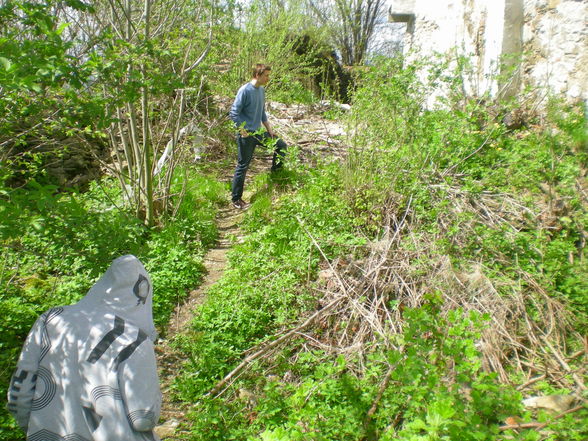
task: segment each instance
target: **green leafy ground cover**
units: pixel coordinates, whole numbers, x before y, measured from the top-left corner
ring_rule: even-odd
[[[424,110],[422,101],[428,86],[419,81],[414,70],[401,68],[392,61],[367,70],[359,83],[348,125],[356,129],[355,147],[344,165],[323,165],[314,170],[293,169],[280,183],[262,177],[258,182],[258,196],[245,219],[247,238],[231,252],[231,267],[197,315],[188,334],[175,342],[188,360],[174,388],[179,398],[192,405],[190,440],[492,440],[496,439],[547,440],[585,439],[588,410],[584,408],[554,421],[549,413],[531,414],[520,405],[523,394],[514,387],[524,382],[526,373],[517,370],[514,359],[502,358],[504,378],[487,370],[488,357],[479,343],[495,325],[493,311],[481,313],[465,302],[463,306],[449,303],[452,285],[434,272],[446,261],[455,275],[482,268],[484,282],[492,287],[497,308],[518,297],[529,301],[523,314],[533,323],[531,330],[544,329],[543,302],[567,308],[556,318],[571,352],[582,347],[578,336],[586,331],[588,306],[584,251],[586,226],[586,121],[583,108],[554,104],[540,127],[530,120],[527,127],[509,131],[478,102],[461,102],[449,96],[445,110]],[[313,281],[325,260],[366,258],[366,244],[381,237],[383,227],[401,227],[389,221],[403,215],[406,231],[393,253],[413,255],[408,271],[419,306],[403,308],[403,331],[375,339],[357,353],[337,353],[325,336],[341,336],[337,329],[349,329],[343,321],[315,326],[264,358],[257,359],[216,397],[205,394],[244,358],[317,309],[321,292]],[[571,377],[534,383],[524,394],[572,393],[579,390]],[[507,416],[548,422],[549,431],[499,429]],[[516,315],[506,325],[524,347],[527,332]],[[387,301],[391,311],[398,311],[403,299],[400,291]],[[469,301],[479,294],[470,283],[460,294]],[[576,372],[581,372],[582,359],[569,361]],[[533,357],[535,347],[516,356]],[[541,359],[528,358],[541,369]]]
[[[243,244],[235,245],[228,273],[210,293],[187,335],[175,342],[187,358],[174,389],[178,397],[191,404],[191,440],[487,440],[494,439],[549,440],[586,440],[586,408],[549,423],[549,432],[498,430],[507,415],[550,422],[551,415],[523,413],[515,386],[528,380],[527,373],[516,369],[516,355],[549,374],[545,352],[506,351],[502,375],[489,374],[480,341],[494,325],[494,316],[471,309],[471,300],[481,293],[467,279],[474,275],[495,290],[493,301],[510,313],[508,299],[519,298],[535,332],[551,322],[571,353],[579,348],[578,334],[587,331],[586,196],[587,149],[585,109],[554,104],[545,120],[529,118],[527,127],[508,131],[484,101],[461,96],[460,75],[445,75],[447,65],[431,68],[429,84],[418,79],[421,65],[407,66],[394,59],[361,71],[348,124],[354,144],[345,163],[324,164],[311,171],[296,163],[276,180],[265,175],[256,180],[256,198],[242,226],[248,234]],[[42,179],[44,159],[33,152],[18,156],[21,189],[0,186],[0,236],[3,262],[0,271],[0,312],[4,318],[0,333],[0,394],[4,395],[21,343],[37,315],[49,307],[78,300],[114,257],[131,251],[144,261],[157,287],[155,318],[163,328],[175,303],[200,280],[201,256],[217,235],[212,218],[225,186],[191,172],[185,201],[176,217],[149,231],[122,207],[120,191],[110,181],[94,182],[87,193],[63,192]],[[15,147],[51,143],[64,135],[100,138],[112,117],[107,104],[135,98],[142,85],[135,77],[118,90],[126,68],[125,57],[146,56],[142,47],[129,50],[119,41],[102,55],[76,59],[69,54],[74,47],[51,12],[54,2],[40,5],[9,1],[0,11],[2,53],[0,71],[2,86],[0,132],[2,142]],[[386,300],[386,307],[402,319],[401,332],[387,332],[355,351],[336,351],[343,332],[357,332],[345,316],[315,326],[250,366],[218,399],[204,395],[256,345],[265,342],[321,308],[320,298],[337,287],[326,288],[314,279],[327,262],[362,261],[373,241],[385,238],[384,231],[400,233],[387,262],[401,268],[417,301],[406,306],[401,288]],[[209,87],[217,93],[232,94],[253,62],[266,61],[275,66],[271,97],[285,101],[312,101],[307,77],[321,73],[312,56],[321,46],[298,58],[290,29],[307,30],[308,18],[300,19],[292,8],[264,14],[261,1],[243,20],[245,26],[237,30],[225,15],[214,32],[218,37],[206,62],[193,72],[192,86],[200,88],[216,65],[228,61],[228,71]],[[149,52],[150,87],[166,96],[181,85],[169,67],[184,51],[154,40]],[[570,374],[534,383],[527,393],[569,393],[577,389]],[[446,301],[456,288],[434,271],[447,266],[466,288],[462,305]],[[450,86],[443,110],[426,108],[424,102],[435,82]],[[0,412],[0,440],[15,440],[20,436],[3,408]],[[510,329],[521,346],[527,345],[523,316],[512,314]],[[582,357],[568,360],[573,371],[581,373]],[[2,182],[11,176],[2,150]],[[359,307],[368,306],[369,297],[353,299]],[[93,91],[87,79],[97,75],[100,80]],[[558,307],[555,316],[546,315],[546,307]],[[164,110],[152,112],[154,119],[164,119]],[[188,36],[206,42],[205,34]],[[79,12],[88,8],[71,1]],[[182,46],[173,31],[169,38]],[[308,34],[321,41],[320,32]]]
[[[87,192],[57,192],[55,186],[30,183],[27,188],[17,189],[1,188],[0,215],[3,221],[0,227],[2,262],[0,269],[0,312],[4,318],[0,327],[0,395],[6,396],[8,383],[25,337],[39,314],[51,307],[73,303],[81,298],[106,269],[113,259],[123,254],[132,253],[144,263],[152,278],[156,290],[154,300],[154,317],[159,330],[163,331],[173,309],[202,278],[202,258],[205,251],[215,241],[217,234],[214,218],[218,204],[225,200],[224,187],[213,179],[204,177],[194,172],[187,183],[185,201],[182,210],[175,219],[164,220],[163,228],[148,229],[137,219],[124,209],[120,191],[114,182],[107,180],[94,183]],[[3,405],[0,414],[0,440],[19,439],[12,420]]]

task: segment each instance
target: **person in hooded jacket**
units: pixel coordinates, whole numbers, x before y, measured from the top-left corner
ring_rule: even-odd
[[[160,416],[161,398],[153,343],[157,336],[152,317],[152,287],[150,278],[141,262],[131,254],[115,259],[105,273],[77,304],[49,309],[37,319],[26,340],[8,391],[8,408],[30,441],[150,441],[160,439],[152,432]]]

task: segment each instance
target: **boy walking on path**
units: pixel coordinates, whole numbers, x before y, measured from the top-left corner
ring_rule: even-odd
[[[252,80],[241,87],[238,92],[229,114],[230,117],[235,124],[238,130],[237,136],[238,160],[232,183],[232,203],[236,208],[243,209],[248,205],[242,198],[245,179],[247,170],[252,159],[255,147],[262,144],[267,138],[277,138],[276,147],[273,155],[271,171],[278,171],[282,166],[282,162],[287,146],[283,140],[276,137],[272,129],[265,112],[265,85],[269,82],[271,67],[263,64],[257,64],[253,70]],[[262,133],[257,133],[263,124],[266,130]]]

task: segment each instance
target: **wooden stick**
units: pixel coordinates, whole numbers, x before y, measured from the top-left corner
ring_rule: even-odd
[[[520,385],[515,389],[519,390],[522,390],[529,386],[530,385],[536,382],[546,378],[546,375],[544,374],[539,376],[538,376],[531,379],[525,383],[521,385]]]
[[[584,349],[581,350],[573,354],[567,358],[569,361],[574,360],[577,358],[578,358],[586,353],[586,350]]]
[[[559,352],[550,344],[547,338],[543,337],[543,340],[557,360],[566,371],[571,374],[576,383],[582,390],[586,390],[587,388],[582,381],[575,372],[573,372],[571,368],[563,358]]]
[[[399,362],[404,360],[404,356],[403,358],[393,365],[389,367],[389,368],[380,386],[376,397],[364,420],[364,427],[368,426],[379,405],[379,404],[384,393],[388,386],[392,374]]]
[[[299,223],[309,237],[329,266],[329,267],[335,276],[341,288],[346,295],[348,295],[348,291],[346,285],[338,273],[333,267],[331,263],[324,253],[322,249],[318,243],[304,224],[304,223],[300,217],[296,216],[296,218]]]
[[[268,344],[254,353],[248,356],[236,367],[228,374],[207,393],[206,396],[214,395],[229,381],[249,364],[253,361],[276,347],[311,324],[314,320],[322,314],[338,304],[342,299],[340,296],[323,308],[312,315],[302,324],[293,329],[292,329],[282,336]]]

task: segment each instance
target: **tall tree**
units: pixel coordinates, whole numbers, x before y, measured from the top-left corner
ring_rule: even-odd
[[[365,59],[369,42],[373,35],[375,27],[384,14],[385,8],[385,0],[307,0],[310,11],[322,24],[329,27],[333,30],[332,37],[341,54],[343,65],[355,65],[362,64]]]
[[[214,1],[200,0],[161,1],[147,0],[124,0],[120,2],[98,2],[95,13],[90,20],[77,20],[76,25],[86,37],[82,38],[95,46],[90,48],[99,59],[97,84],[102,87],[101,93],[107,98],[107,135],[110,142],[114,167],[112,171],[118,178],[125,193],[140,218],[148,225],[153,225],[157,214],[171,211],[171,182],[178,161],[176,150],[180,136],[186,132],[185,126],[194,126],[185,121],[186,90],[190,90],[191,74],[207,55],[212,41],[212,20]]]
[[[35,145],[66,133],[70,136],[79,135],[80,143],[84,143],[83,135],[105,136],[110,142],[113,162],[105,164],[118,178],[129,202],[138,216],[152,226],[158,213],[169,212],[180,202],[171,193],[171,183],[178,160],[177,147],[180,136],[186,133],[185,126],[196,126],[185,120],[186,95],[196,98],[201,88],[190,86],[200,81],[195,76],[196,68],[206,57],[211,45],[214,0],[98,0],[89,6],[78,0],[49,0],[45,2],[9,0],[0,3],[0,164],[6,163],[16,148],[25,143]]]

